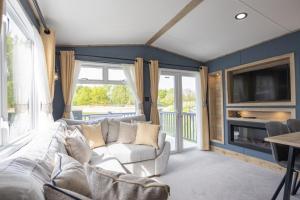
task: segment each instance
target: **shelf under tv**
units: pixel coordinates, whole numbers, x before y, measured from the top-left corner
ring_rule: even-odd
[[[261,102],[257,101],[255,102],[251,102],[235,103],[227,103],[227,107],[241,107],[246,106],[253,107],[270,106],[274,106],[278,107],[285,106],[295,106],[296,104],[296,102],[294,101],[279,101],[265,102]]]
[[[284,122],[289,119],[291,118],[295,118],[296,117],[295,113],[295,108],[227,108],[227,120],[241,121],[250,122],[266,123],[270,121],[279,121]]]

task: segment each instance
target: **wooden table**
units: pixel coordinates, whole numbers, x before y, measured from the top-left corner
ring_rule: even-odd
[[[290,198],[291,189],[293,174],[294,170],[295,156],[295,149],[300,148],[300,132],[294,132],[296,133],[291,133],[265,138],[265,141],[272,143],[280,144],[289,146],[288,160],[287,169],[286,173],[284,177],[285,181],[281,183],[280,184],[275,192],[272,199],[274,199],[274,197],[276,193],[278,194],[284,182],[284,193],[283,199],[285,200],[289,200]]]

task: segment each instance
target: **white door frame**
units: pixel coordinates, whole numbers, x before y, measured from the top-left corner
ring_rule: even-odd
[[[175,70],[173,69],[160,69],[160,75],[167,75],[174,76],[174,103],[176,115],[176,130],[175,137],[176,135],[175,142],[175,151],[172,151],[172,153],[178,152],[178,153],[183,151],[183,146],[182,121],[182,77],[186,76],[189,77],[195,77],[197,80],[197,72],[195,71]],[[198,136],[196,140],[199,140]]]

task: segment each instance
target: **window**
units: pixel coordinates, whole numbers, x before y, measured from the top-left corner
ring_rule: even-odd
[[[33,70],[33,50],[34,44],[32,34],[32,26],[19,4],[13,1],[5,1],[6,5],[2,24],[1,43],[0,49],[1,55],[0,69],[1,81],[1,85],[0,92],[1,96],[0,100],[1,104],[1,129],[0,146],[16,140],[25,134],[28,130],[33,128],[33,100],[32,96],[33,92],[32,82]]]
[[[82,63],[78,79],[73,98],[72,105],[72,110],[74,118],[77,119],[90,120],[102,118],[108,116],[126,116],[135,114],[135,99],[129,87],[126,83],[126,79],[122,65],[98,63]]]
[[[103,69],[99,67],[95,67],[85,66],[87,67],[82,67],[80,72],[79,77],[78,79],[81,80],[103,80]]]
[[[109,68],[108,71],[108,80],[113,81],[125,81],[126,78],[125,77],[124,73],[122,69],[115,69]]]

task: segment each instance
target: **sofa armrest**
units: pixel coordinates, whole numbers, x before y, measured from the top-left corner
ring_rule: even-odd
[[[158,147],[160,148],[156,149],[157,156],[160,155],[164,148],[166,136],[166,133],[164,132],[159,132],[158,139]]]

